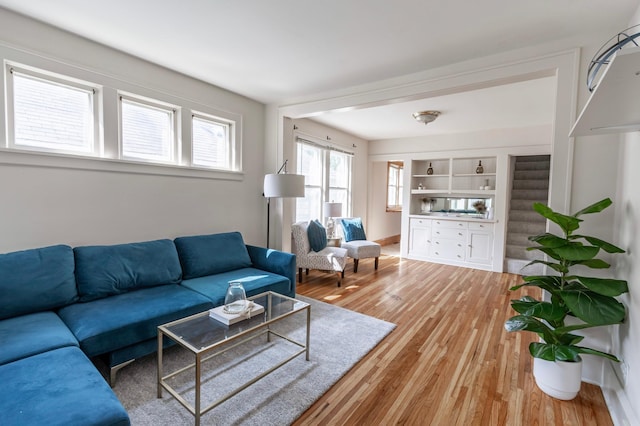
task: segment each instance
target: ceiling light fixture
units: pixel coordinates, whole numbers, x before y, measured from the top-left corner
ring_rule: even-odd
[[[426,125],[432,122],[441,114],[440,111],[434,111],[430,110],[428,111],[424,111],[416,112],[412,114],[415,120],[419,122],[423,123]]]

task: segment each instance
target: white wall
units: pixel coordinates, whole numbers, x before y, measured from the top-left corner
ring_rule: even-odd
[[[616,237],[616,241],[620,247],[626,250],[626,254],[619,256],[617,267],[617,278],[628,280],[629,293],[620,298],[627,308],[628,316],[624,324],[613,332],[613,346],[623,363],[614,367],[618,381],[613,378],[607,383],[610,387],[607,391],[612,400],[618,404],[630,425],[640,424],[640,351],[640,192],[637,187],[640,180],[640,169],[637,164],[640,159],[640,133],[626,134],[621,153],[621,181],[618,199]],[[622,372],[626,369],[626,379]]]
[[[85,74],[117,82],[152,93],[166,94],[199,105],[232,112],[241,115],[243,146],[243,174],[233,180],[156,175],[152,173],[102,171],[61,167],[23,165],[12,162],[13,154],[0,151],[0,252],[4,252],[59,243],[74,245],[118,243],[193,234],[240,230],[247,242],[264,245],[266,241],[266,203],[261,195],[264,168],[265,106],[257,102],[133,57],[13,13],[0,8],[0,46],[4,55],[17,55],[23,58],[49,61],[72,67]]]

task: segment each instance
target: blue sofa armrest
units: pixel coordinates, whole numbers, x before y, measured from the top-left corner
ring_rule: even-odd
[[[296,277],[296,259],[294,254],[284,252],[250,245],[246,245],[253,267],[269,272],[281,275],[289,279],[290,281],[293,295],[295,295]]]

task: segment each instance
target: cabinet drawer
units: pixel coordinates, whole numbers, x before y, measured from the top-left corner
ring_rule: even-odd
[[[410,226],[411,228],[418,227],[425,228],[429,227],[430,229],[432,222],[432,220],[428,219],[415,218],[411,218],[410,221]]]
[[[435,258],[457,260],[461,261],[465,259],[465,242],[463,241],[444,240],[440,239],[434,239],[430,248],[430,255]]]
[[[442,228],[463,229],[467,229],[469,223],[462,221],[439,220],[434,220],[433,223],[433,227],[436,228]]]
[[[469,230],[480,230],[488,232],[493,232],[493,224],[491,223],[475,222],[469,222],[468,226]]]
[[[467,235],[467,231],[463,229],[447,228],[440,228],[434,227],[432,231],[432,235],[434,239],[439,238],[458,240],[462,241],[466,241]]]

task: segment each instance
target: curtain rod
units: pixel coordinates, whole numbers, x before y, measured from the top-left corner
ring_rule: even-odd
[[[301,142],[318,147],[320,148],[338,152],[349,155],[354,156],[355,154],[356,153],[352,152],[338,148],[335,148],[335,147],[328,144],[325,145],[325,144],[309,140],[299,136],[296,136],[296,141]]]

